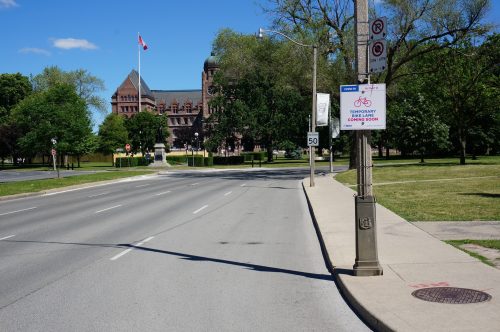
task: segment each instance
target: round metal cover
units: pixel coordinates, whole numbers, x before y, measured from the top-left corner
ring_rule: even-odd
[[[443,303],[452,304],[462,304],[475,303],[487,301],[491,300],[492,296],[484,292],[471,289],[460,288],[452,287],[434,287],[430,288],[425,288],[419,289],[411,293],[413,296],[419,299],[431,302]]]

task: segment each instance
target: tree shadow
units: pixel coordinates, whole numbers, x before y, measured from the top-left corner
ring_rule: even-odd
[[[500,198],[500,194],[492,193],[460,193],[460,195],[477,196],[483,197],[486,198]]]

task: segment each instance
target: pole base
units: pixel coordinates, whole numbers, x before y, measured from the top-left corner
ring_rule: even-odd
[[[360,262],[356,261],[353,267],[353,275],[356,276],[378,276],[383,275],[383,270],[381,266],[379,265],[378,261],[366,261]]]

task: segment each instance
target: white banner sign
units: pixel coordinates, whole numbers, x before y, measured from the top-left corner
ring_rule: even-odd
[[[316,126],[328,126],[328,121],[330,102],[330,95],[328,94],[321,93],[317,93],[316,119]]]
[[[344,85],[340,87],[340,92],[341,130],[375,130],[386,129],[386,84],[364,84],[362,85]]]

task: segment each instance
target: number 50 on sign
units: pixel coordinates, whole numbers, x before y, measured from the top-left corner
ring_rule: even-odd
[[[317,132],[308,132],[307,139],[307,145],[310,146],[319,146],[319,133]]]

